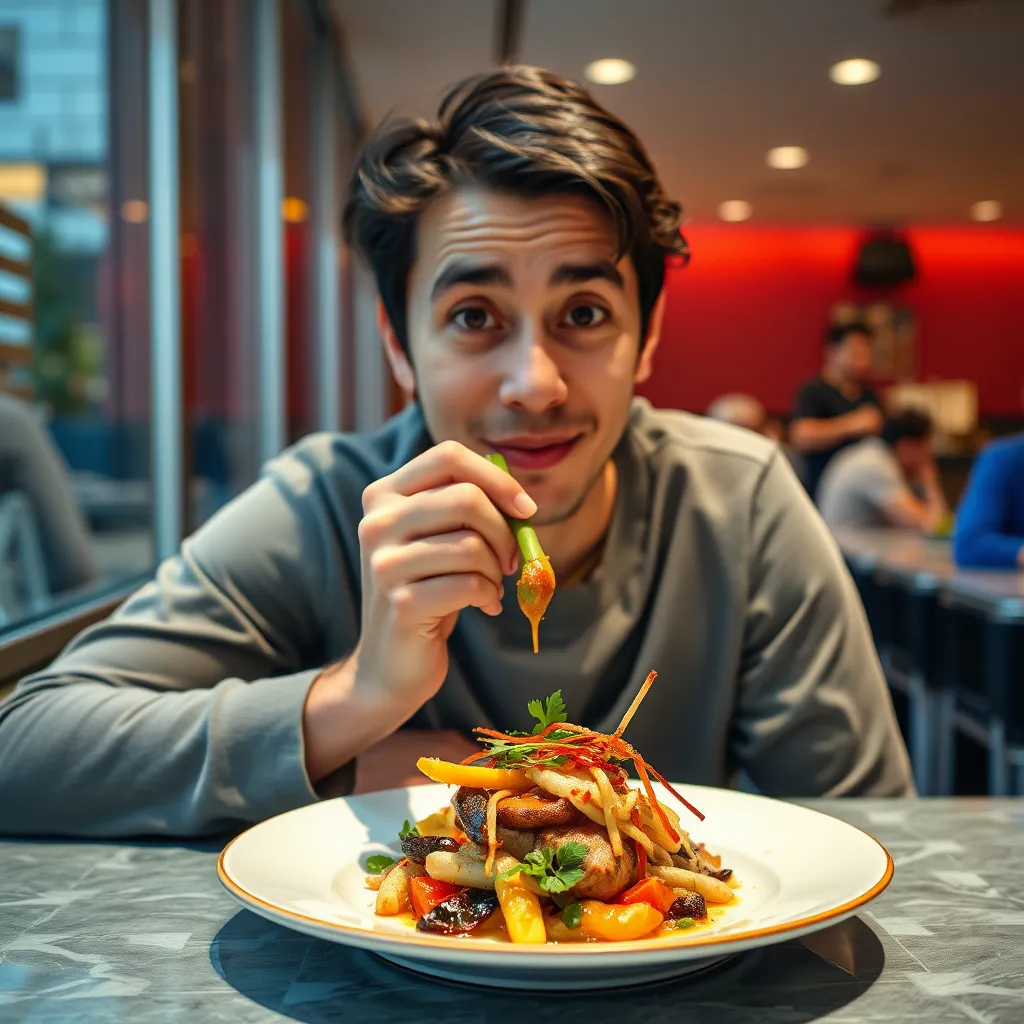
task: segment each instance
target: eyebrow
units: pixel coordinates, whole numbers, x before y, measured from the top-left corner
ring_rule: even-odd
[[[458,285],[484,286],[493,285],[512,287],[512,279],[507,269],[499,265],[477,265],[461,261],[457,261],[444,268],[437,276],[431,290],[431,301],[435,301],[449,289]],[[605,280],[620,289],[624,289],[624,278],[614,262],[607,260],[600,260],[590,263],[564,264],[555,270],[550,279],[551,286],[570,284],[579,285],[595,280]]]
[[[485,265],[471,264],[459,261],[451,264],[443,269],[434,281],[431,292],[432,302],[449,289],[457,285],[475,285],[479,286],[498,285],[509,287],[513,284],[511,276],[505,268],[498,265]]]
[[[551,276],[551,285],[572,284],[584,284],[593,280],[605,280],[620,289],[624,288],[623,276],[614,263],[608,260],[600,260],[592,263],[580,264],[567,264],[560,266]]]

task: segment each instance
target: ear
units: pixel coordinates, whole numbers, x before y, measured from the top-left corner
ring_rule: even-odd
[[[634,376],[634,384],[644,383],[651,375],[654,355],[659,343],[666,299],[666,289],[663,287],[649,318],[647,335],[644,341]]]
[[[396,382],[402,390],[411,395],[415,393],[415,377],[411,362],[398,340],[382,300],[378,297],[376,301],[376,315],[378,330],[391,371]]]

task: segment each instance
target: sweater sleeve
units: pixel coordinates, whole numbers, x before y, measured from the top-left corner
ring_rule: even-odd
[[[763,791],[790,796],[907,796],[914,792],[907,754],[861,603],[834,541],[783,458],[776,455],[765,471],[755,497],[751,520],[752,555],[747,618],[735,721],[737,754],[754,783]]]
[[[990,449],[980,454],[973,469],[957,515],[954,551],[957,564],[967,567],[1016,568],[1021,550],[1024,546],[1024,537],[1011,534],[1008,529],[1008,507],[1013,463],[1008,454],[997,449]]]
[[[0,830],[8,834],[108,836],[136,834],[195,835],[219,830],[232,823],[253,821],[317,799],[304,768],[302,715],[307,693],[320,670],[326,574],[341,570],[332,554],[327,511],[319,495],[315,467],[300,455],[288,454],[270,464],[262,479],[219,513],[182,546],[181,552],[161,565],[155,578],[107,620],[83,632],[50,667],[22,681],[0,709]],[[351,784],[351,767],[332,783],[335,791]]]

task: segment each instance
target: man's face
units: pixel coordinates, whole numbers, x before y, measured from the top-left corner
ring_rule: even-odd
[[[872,341],[869,337],[861,333],[851,333],[837,346],[835,356],[838,367],[843,376],[851,380],[862,381],[868,378],[872,369],[873,353]]]
[[[540,508],[535,520],[540,525],[562,521],[578,509],[603,471],[626,426],[635,381],[646,372],[647,352],[638,365],[640,322],[636,274],[629,258],[617,259],[617,237],[611,222],[596,203],[577,196],[521,197],[480,189],[463,189],[430,203],[418,221],[416,256],[408,284],[407,329],[417,397],[434,440],[453,439],[482,454],[498,450]]]

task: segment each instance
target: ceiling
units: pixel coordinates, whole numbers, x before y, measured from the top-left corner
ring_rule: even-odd
[[[1024,0],[932,0],[899,17],[885,14],[891,0],[527,0],[518,58],[581,79],[585,65],[598,57],[624,57],[638,66],[637,78],[621,86],[591,86],[596,97],[629,124],[644,141],[671,195],[682,201],[691,220],[712,219],[721,200],[751,201],[758,222],[966,223],[971,203],[992,198],[1004,204],[1005,220],[1024,224]],[[500,4],[495,0],[333,0],[347,36],[356,85],[367,120],[374,123],[391,111],[429,115],[449,83],[494,66]],[[869,86],[841,87],[828,81],[829,65],[847,57],[867,57],[881,64],[882,76]],[[810,150],[810,164],[797,171],[774,171],[764,164],[768,148],[797,144]]]

